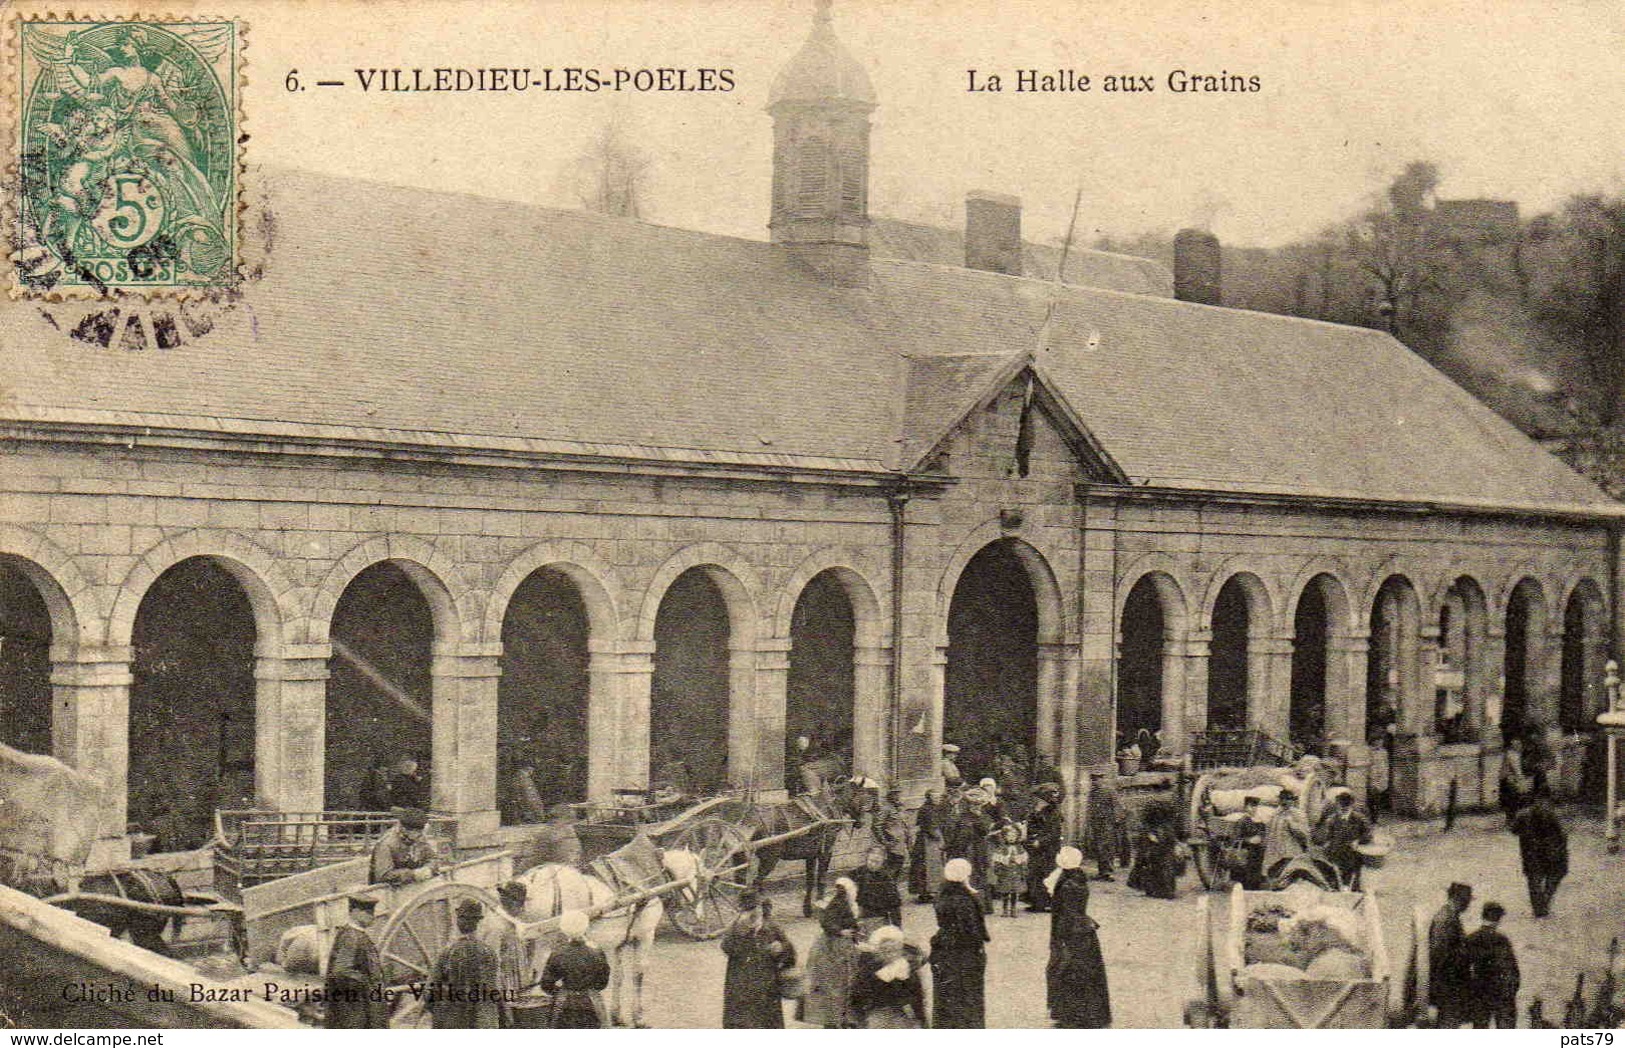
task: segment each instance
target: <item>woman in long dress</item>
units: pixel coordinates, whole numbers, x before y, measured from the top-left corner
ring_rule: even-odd
[[[1107,977],[1097,932],[1098,924],[1087,912],[1089,896],[1088,877],[1082,868],[1083,854],[1074,847],[1063,847],[1057,855],[1056,868],[1046,880],[1052,899],[1052,919],[1049,960],[1046,975],[1048,1009],[1058,1028],[1104,1028],[1111,1025],[1111,1012]]]
[[[819,907],[816,915],[822,931],[810,949],[807,962],[808,992],[800,1003],[798,1020],[828,1029],[849,1028],[852,1024],[849,1003],[850,990],[857,965],[857,948],[854,942],[858,927],[856,903],[857,887],[851,879],[841,876]]]
[[[1147,806],[1145,817],[1146,823],[1136,843],[1134,862],[1127,884],[1153,898],[1170,899],[1176,898],[1179,865],[1172,813],[1165,805]]]
[[[934,900],[936,886],[941,880],[944,857],[945,826],[944,821],[945,812],[938,791],[929,790],[916,815],[916,830],[910,872],[910,888],[918,901],[927,902]]]
[[[937,931],[932,940],[930,961],[933,971],[933,1025],[941,1029],[979,1029],[985,1026],[984,986],[985,966],[985,945],[990,939],[985,926],[981,895],[968,884],[972,874],[971,863],[962,858],[953,858],[944,867],[944,881],[936,903]]]
[[[924,962],[918,950],[906,943],[903,932],[894,926],[883,926],[875,931],[868,941],[859,948],[857,973],[851,992],[851,1009],[860,1026],[866,1029],[918,1029],[928,1025],[923,986],[918,973]]]

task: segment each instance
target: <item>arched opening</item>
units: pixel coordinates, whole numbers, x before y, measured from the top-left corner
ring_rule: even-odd
[[[1416,686],[1419,608],[1413,585],[1402,576],[1391,576],[1379,588],[1370,613],[1366,690],[1367,740],[1391,746],[1394,736],[1402,727],[1415,724],[1407,712],[1407,698],[1413,694]]]
[[[663,595],[654,622],[655,648],[650,713],[650,760],[653,781],[676,784],[690,792],[716,791],[729,785],[730,647],[733,623],[724,593],[704,566],[683,571]]]
[[[1535,703],[1538,693],[1538,671],[1542,640],[1545,632],[1542,595],[1538,584],[1531,579],[1524,579],[1515,586],[1507,601],[1505,619],[1504,695],[1501,717],[1502,741],[1525,736],[1539,720]]]
[[[1596,727],[1595,718],[1599,711],[1598,682],[1602,675],[1603,633],[1603,603],[1597,587],[1588,580],[1575,587],[1564,608],[1560,674],[1559,723],[1563,732],[1570,735],[1591,731]]]
[[[1325,756],[1328,733],[1327,687],[1331,630],[1330,608],[1327,601],[1329,578],[1323,575],[1311,580],[1300,595],[1294,615],[1294,639],[1291,662],[1289,709],[1289,734],[1293,745],[1303,752]]]
[[[558,568],[543,568],[531,573],[515,590],[504,615],[501,634],[503,648],[498,685],[498,799],[504,825],[536,820],[542,813],[534,808],[586,799],[588,778],[589,654],[590,623],[587,607],[573,578]]]
[[[943,738],[960,746],[959,767],[968,778],[991,774],[1002,750],[1008,755],[1018,746],[1031,756],[1037,743],[1038,611],[1037,596],[1026,566],[1012,541],[1000,539],[982,548],[966,565],[956,583],[949,608],[947,661],[945,671]]]
[[[53,753],[51,666],[50,650],[53,640],[53,628],[49,610],[37,585],[13,558],[0,556],[0,742],[25,752],[46,755]]]
[[[370,796],[366,787],[370,774],[398,766],[404,758],[416,761],[421,785],[403,784],[395,798],[422,799],[432,774],[432,657],[435,632],[433,609],[419,585],[401,565],[386,561],[372,564],[351,580],[335,605],[330,630],[332,648],[326,697],[324,802],[329,810],[362,810],[378,807],[384,798]]]
[[[1464,743],[1478,740],[1483,714],[1481,661],[1485,626],[1485,600],[1479,585],[1470,577],[1462,576],[1452,583],[1439,607],[1438,663],[1434,672],[1434,733],[1445,743]]]
[[[1229,730],[1248,727],[1248,702],[1251,690],[1256,684],[1250,651],[1255,631],[1265,625],[1255,611],[1242,576],[1234,576],[1224,583],[1213,605],[1209,654],[1207,700],[1207,725],[1209,729]]]
[[[856,618],[851,598],[835,570],[826,570],[813,577],[798,597],[791,618],[786,714],[786,739],[791,741],[806,735],[819,752],[839,757],[847,769],[852,767],[856,670],[855,663]],[[795,776],[794,762],[788,762],[786,776]]]
[[[154,850],[175,851],[200,847],[213,837],[215,808],[252,807],[255,799],[256,690],[255,671],[256,620],[247,592],[228,569],[209,557],[190,557],[162,572],[143,596],[134,619],[129,710],[128,819],[141,831],[155,835]]]
[[[1164,689],[1164,654],[1169,634],[1167,618],[1156,580],[1148,575],[1138,580],[1130,591],[1121,616],[1121,641],[1118,657],[1117,733],[1120,738],[1133,740],[1143,729],[1154,734],[1163,729]]]

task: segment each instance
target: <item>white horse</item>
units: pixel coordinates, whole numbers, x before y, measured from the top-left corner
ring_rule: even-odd
[[[604,950],[611,967],[608,1010],[614,1024],[644,1028],[642,1002],[643,977],[656,932],[666,909],[659,895],[628,906],[596,914],[589,929],[589,941]],[[557,916],[567,910],[590,911],[615,902],[616,891],[597,876],[567,865],[545,864],[516,875],[514,879],[527,887],[525,907],[519,917],[526,922],[537,922]],[[693,877],[699,865],[693,853],[673,849],[660,852],[661,867],[675,880]]]

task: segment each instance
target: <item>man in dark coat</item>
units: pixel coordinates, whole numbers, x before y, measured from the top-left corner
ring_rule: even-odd
[[[456,908],[455,919],[459,936],[448,945],[435,964],[431,978],[427,1003],[434,1029],[495,1029],[499,1027],[500,982],[498,960],[495,952],[477,938],[476,933],[483,916],[483,907],[474,899],[466,899]]]
[[[586,940],[590,922],[585,913],[578,910],[568,910],[560,916],[559,929],[565,940],[550,954],[540,979],[539,986],[553,998],[551,1028],[582,1029],[601,1028],[607,1025],[601,992],[609,984],[611,969],[603,951]]]
[[[721,947],[728,959],[725,979],[723,1029],[783,1028],[784,1024],[778,973],[794,966],[796,960],[794,948],[787,936],[771,919],[771,905],[754,891],[747,890],[740,895],[741,912],[722,939]]]
[[[1337,867],[1345,888],[1358,891],[1363,860],[1356,846],[1370,843],[1372,838],[1369,821],[1355,808],[1353,793],[1346,788],[1339,788],[1335,800],[1314,830],[1314,841],[1324,849],[1327,858]]]
[[[934,900],[937,883],[940,879],[944,857],[945,840],[943,824],[945,811],[935,790],[929,790],[917,812],[913,847],[911,853],[909,887],[919,902],[928,902]]]
[[[415,758],[407,757],[398,762],[396,775],[391,786],[391,807],[398,808],[427,810],[431,803],[429,778],[421,772],[419,763]]]
[[[1058,806],[1059,786],[1046,783],[1035,788],[1035,805],[1027,820],[1028,880],[1028,896],[1029,910],[1033,912],[1048,912],[1050,899],[1044,882],[1060,848],[1062,831]]]
[[[400,886],[426,880],[434,874],[438,855],[433,843],[426,838],[427,814],[421,810],[409,809],[401,814],[398,824],[385,833],[374,845],[371,855],[370,882]]]
[[[900,791],[894,788],[887,790],[875,817],[874,828],[874,838],[876,845],[885,849],[886,865],[894,880],[901,877],[907,865],[910,843],[909,827],[903,809]]]
[[[972,871],[970,883],[978,892],[987,913],[991,913],[991,893],[987,891],[990,868],[990,853],[989,838],[994,825],[986,807],[989,796],[978,788],[966,793],[949,847],[949,858],[964,858],[970,863]]]
[[[1506,910],[1496,901],[1484,905],[1482,926],[1466,938],[1464,947],[1472,1022],[1475,1028],[1515,1029],[1517,1025],[1517,998],[1520,982],[1520,971],[1511,941],[1497,928]]]
[[[945,865],[944,880],[935,905],[938,928],[932,939],[929,962],[933,969],[933,1029],[980,1029],[985,1027],[984,988],[985,966],[985,943],[990,940],[984,921],[983,904],[979,894],[968,883],[972,874],[971,864],[963,858],[954,858]]]
[[[1519,839],[1521,860],[1533,913],[1538,919],[1548,916],[1553,897],[1561,881],[1568,873],[1568,850],[1566,834],[1553,809],[1550,796],[1544,791],[1538,791],[1532,802],[1513,816],[1511,830]]]
[[[872,847],[866,854],[864,866],[854,871],[851,877],[857,889],[856,901],[860,911],[859,916],[864,919],[864,929],[868,931],[883,924],[901,927],[902,900],[885,851],[879,847]]]
[[[329,1029],[380,1029],[388,1027],[388,1007],[383,995],[383,975],[379,952],[365,929],[371,924],[374,916],[375,901],[369,898],[352,896],[349,901],[349,922],[337,929],[329,952],[324,983],[325,1027]]]
[[[1082,868],[1083,856],[1077,848],[1066,847],[1059,849],[1055,868],[1047,878],[1052,886],[1052,917],[1049,960],[1046,972],[1047,1000],[1050,1015],[1059,1028],[1105,1028],[1111,1025],[1111,1009],[1106,972],[1097,932],[1098,924],[1087,912],[1089,896],[1088,877]]]
[[[1151,897],[1170,900],[1176,898],[1180,863],[1177,850],[1178,843],[1174,828],[1173,810],[1164,803],[1156,802],[1147,806],[1144,815],[1144,826],[1136,842],[1134,861],[1128,880],[1129,887],[1139,890]]]
[[[1446,902],[1431,920],[1428,933],[1429,973],[1428,1003],[1437,1010],[1436,1028],[1458,1029],[1467,1018],[1468,986],[1464,931],[1461,919],[1472,899],[1471,886],[1457,882],[1448,886]]]
[[[1121,802],[1116,789],[1116,773],[1102,773],[1095,776],[1089,797],[1085,834],[1089,851],[1096,863],[1098,879],[1105,881],[1114,880],[1115,859],[1118,851],[1118,839],[1122,813]],[[1034,870],[1045,877],[1049,876],[1049,870]]]

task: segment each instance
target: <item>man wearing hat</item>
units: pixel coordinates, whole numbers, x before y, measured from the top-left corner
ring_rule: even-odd
[[[364,895],[351,895],[348,901],[348,922],[337,928],[329,951],[323,990],[325,1005],[325,1027],[331,1029],[387,1028],[389,1010],[383,995],[382,958],[366,930],[374,920],[376,900]]]
[[[419,809],[407,809],[401,813],[397,825],[383,835],[374,846],[371,858],[371,882],[398,886],[425,880],[433,876],[437,855],[433,845],[424,834],[428,820],[427,813]]]
[[[724,993],[723,1029],[784,1028],[783,1010],[779,981],[780,973],[796,964],[795,950],[787,936],[771,919],[771,904],[754,890],[746,889],[739,897],[740,913],[722,939],[721,947],[727,959]]]
[[[475,899],[464,899],[456,908],[455,915],[458,937],[449,944],[436,962],[431,976],[427,1005],[434,1029],[496,1029],[500,1026],[499,1009],[501,995],[497,955],[475,935],[483,918],[483,907]]]
[[[1455,881],[1447,889],[1447,901],[1431,920],[1428,933],[1429,973],[1428,1001],[1437,1011],[1436,1028],[1458,1029],[1470,1016],[1468,968],[1462,919],[1472,900],[1473,892],[1471,886]]]
[[[559,929],[565,940],[549,955],[540,980],[541,989],[553,996],[552,1028],[566,1029],[602,1028],[608,1025],[602,992],[609,982],[612,971],[603,951],[586,940],[591,922],[584,911],[568,910],[560,916]]]
[[[942,755],[939,765],[939,774],[943,778],[945,788],[950,790],[955,789],[963,785],[963,778],[957,766],[957,756],[960,751],[960,747],[952,743],[945,743],[942,747]]]

